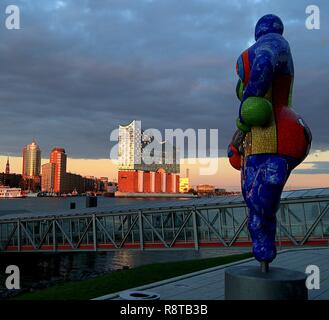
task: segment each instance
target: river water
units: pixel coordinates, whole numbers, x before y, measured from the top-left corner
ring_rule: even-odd
[[[15,265],[19,266],[21,274],[21,282],[22,288],[30,288],[39,284],[43,284],[56,281],[77,280],[86,278],[110,272],[127,267],[131,268],[142,265],[163,262],[186,260],[199,259],[219,256],[249,251],[248,249],[238,248],[213,248],[215,249],[185,250],[174,249],[146,251],[130,250],[112,251],[114,252],[59,253],[55,254],[51,253],[0,254],[0,289],[4,287],[5,271],[6,266],[11,265]],[[77,197],[75,198],[33,198],[6,200],[0,200],[0,215],[31,211],[43,212],[68,209],[71,202],[76,202],[77,208],[85,208],[85,197]],[[98,207],[107,207],[113,205],[124,204],[122,205],[145,201],[155,201],[154,199],[111,198],[98,197]],[[169,201],[165,199],[156,199],[157,201]]]

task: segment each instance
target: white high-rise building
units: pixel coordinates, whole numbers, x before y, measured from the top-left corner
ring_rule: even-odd
[[[141,122],[136,120],[127,125],[119,125],[118,146],[118,160],[119,164],[118,181],[118,188],[119,192],[142,193],[173,193],[178,192],[179,186],[179,154],[177,158],[175,147],[166,142],[158,141],[153,133],[148,130],[144,132],[141,128]]]
[[[141,153],[142,147],[141,143],[142,139],[141,126],[141,121],[134,120],[129,124],[125,126],[119,125],[119,146],[118,150],[119,170],[132,170],[139,169],[141,162]]]

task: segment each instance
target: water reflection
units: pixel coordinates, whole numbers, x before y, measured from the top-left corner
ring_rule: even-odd
[[[188,250],[182,250],[142,251],[125,250],[109,252],[99,252],[73,253],[41,254],[27,253],[18,255],[16,254],[4,254],[0,255],[1,267],[3,273],[0,273],[0,285],[3,289],[5,278],[4,270],[7,265],[15,265],[19,266],[21,273],[21,284],[22,288],[29,288],[41,282],[54,281],[78,280],[114,271],[127,266],[131,268],[142,265],[165,262],[197,259],[220,256],[245,252],[250,250],[247,248],[221,248],[217,249],[202,249],[198,251]]]

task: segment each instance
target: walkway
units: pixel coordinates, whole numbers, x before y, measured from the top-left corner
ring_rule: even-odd
[[[224,300],[224,271],[227,265],[209,269],[151,284],[138,288],[134,288],[128,291],[143,290],[148,290],[160,294],[163,300]],[[279,253],[276,259],[271,265],[274,266],[305,272],[307,265],[317,265],[320,269],[320,290],[309,290],[309,300],[324,300],[329,299],[329,248],[314,248],[308,249],[286,250]],[[230,264],[230,266],[238,264],[253,265],[259,264],[252,258],[241,262]],[[103,300],[119,299],[119,294],[110,294],[96,299]]]

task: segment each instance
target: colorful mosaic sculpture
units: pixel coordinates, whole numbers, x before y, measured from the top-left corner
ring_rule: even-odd
[[[228,154],[231,165],[236,169],[241,171],[242,192],[249,211],[248,227],[253,243],[253,253],[256,259],[261,262],[270,263],[276,256],[275,236],[276,232],[276,212],[279,207],[281,195],[285,184],[292,170],[303,161],[309,152],[312,138],[310,130],[301,117],[292,110],[291,101],[294,73],[294,67],[289,45],[282,35],[284,28],[281,18],[270,14],[262,17],[257,23],[255,33],[255,44],[243,52],[238,59],[236,68],[239,79],[236,90],[238,98],[241,102],[237,124],[237,130],[229,147]]]

